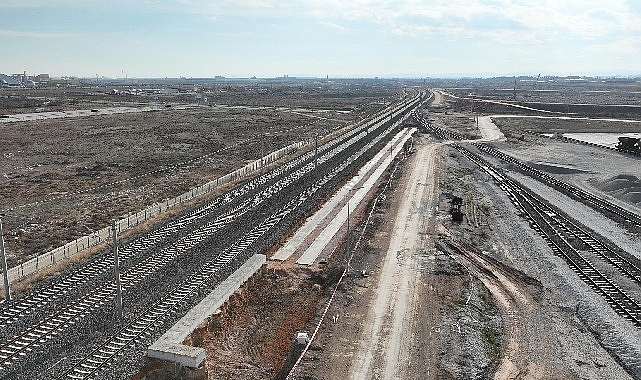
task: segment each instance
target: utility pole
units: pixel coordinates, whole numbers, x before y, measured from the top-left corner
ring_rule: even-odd
[[[2,215],[0,215],[0,252],[1,256],[0,258],[2,266],[3,274],[3,278],[4,292],[5,302],[10,302],[11,298],[9,283],[8,278],[8,271],[5,252],[2,229]]]
[[[315,140],[315,150],[314,165],[315,177],[317,177],[317,170],[318,152],[318,137],[319,137],[318,133],[316,133],[314,134]]]
[[[112,218],[112,236],[113,240],[114,262],[114,267],[116,290],[116,308],[117,318],[119,322],[123,321],[122,291],[120,276],[118,249],[117,237],[116,220]]]
[[[260,173],[262,176],[263,172],[263,168],[264,164],[263,158],[264,154],[264,135],[261,135],[260,146],[261,150],[260,151]]]
[[[350,204],[348,200],[347,207],[347,255],[349,255],[350,251],[351,240],[350,239]],[[348,259],[347,256],[346,259]]]

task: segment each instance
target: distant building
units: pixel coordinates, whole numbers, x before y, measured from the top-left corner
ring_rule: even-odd
[[[6,75],[4,74],[0,74],[0,81],[2,88],[10,88],[21,87],[21,81],[19,78],[17,79],[13,76]]]
[[[54,78],[49,80],[49,84],[52,86],[62,87],[65,86],[71,87],[75,87],[80,85],[80,79],[75,77],[65,77],[61,78]]]
[[[36,83],[41,84],[48,84],[50,80],[50,78],[49,74],[40,74],[33,78],[33,79]]]

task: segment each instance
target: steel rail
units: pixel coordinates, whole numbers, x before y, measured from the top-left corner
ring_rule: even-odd
[[[597,211],[620,223],[633,225],[637,227],[641,227],[641,216],[635,213],[596,195],[554,177],[537,169],[532,167],[512,156],[502,152],[484,143],[479,143],[475,144],[480,150],[505,162],[516,165],[523,173],[558,190],[576,200],[587,205]]]
[[[327,175],[315,183],[312,187],[308,188],[260,225],[231,247],[223,255],[222,265],[219,258],[213,260],[194,277],[180,285],[181,292],[157,303],[143,313],[144,317],[131,323],[98,347],[93,350],[81,360],[75,363],[73,367],[62,374],[58,379],[68,378],[73,379],[85,379],[90,378],[128,347],[136,343],[136,339],[158,323],[158,321],[171,312],[180,301],[198,289],[213,276],[220,266],[230,262],[277,223],[303,203],[313,193],[348,166],[348,165],[354,159],[350,158],[334,169]],[[359,155],[369,148],[365,147],[354,155]]]
[[[613,280],[596,268],[584,254],[569,241],[568,235],[576,237],[588,235],[582,242],[588,247],[588,251],[605,260],[620,272],[638,283],[639,268],[633,265],[632,269],[637,274],[631,274],[629,266],[621,264],[626,260],[613,251],[607,253],[617,258],[611,259],[601,253],[605,245],[597,238],[588,233],[582,228],[577,228],[578,224],[560,210],[544,201],[522,185],[493,167],[478,155],[457,144],[452,145],[467,158],[476,164],[486,173],[492,177],[501,189],[505,191],[510,199],[528,218],[535,228],[545,239],[557,255],[563,258],[571,269],[587,284],[595,291],[604,297],[613,310],[636,326],[641,328],[641,305],[631,297]]]
[[[307,163],[305,170],[309,172],[309,164],[315,155],[314,151],[308,153],[296,159],[278,167],[270,172],[250,181],[245,184],[198,208],[120,248],[120,256],[123,262],[136,255],[141,257],[143,252],[151,249],[161,241],[170,237],[180,231],[184,232],[187,227],[205,218],[211,218],[212,212],[239,199],[251,192],[263,186],[268,182],[288,171]],[[105,256],[100,260],[83,268],[49,287],[12,302],[11,307],[0,308],[0,327],[4,327],[62,297],[70,291],[90,279],[109,272],[112,267],[111,257]],[[354,137],[365,129],[380,127],[389,115],[389,113],[384,113],[343,135],[340,139],[336,139],[319,147],[320,154],[329,150],[330,154],[321,155],[317,162],[321,164],[353,143]],[[389,112],[398,112],[404,105],[400,105]]]

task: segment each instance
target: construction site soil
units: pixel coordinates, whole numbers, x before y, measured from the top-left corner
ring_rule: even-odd
[[[470,163],[445,145],[439,150],[440,162],[434,169],[438,182],[429,228],[419,233],[429,243],[426,251],[398,253],[396,259],[401,266],[413,255],[418,256],[410,267],[416,275],[409,316],[403,328],[403,355],[397,358],[402,371],[392,377],[401,379],[635,379],[640,377],[638,330],[614,314],[608,305],[579,280],[519,214],[505,195]],[[312,275],[295,268],[271,272],[269,297],[275,297],[278,303],[267,307],[262,290],[248,303],[242,319],[230,314],[224,321],[235,321],[230,327],[209,332],[202,345],[208,349],[209,379],[244,378],[285,378],[299,351],[292,342],[293,332],[319,329],[308,351],[290,375],[292,379],[390,378],[380,358],[366,377],[354,370],[354,363],[361,361],[357,347],[374,343],[366,333],[366,322],[380,288],[385,256],[395,221],[403,216],[396,213],[408,187],[410,174],[418,159],[412,155],[401,162],[382,203],[377,203],[374,221],[366,226],[360,225],[355,234],[365,233],[366,245],[356,250],[346,278],[337,289],[324,276],[343,271],[345,259],[339,257]],[[616,197],[630,181],[634,189],[641,165],[631,165],[635,158],[605,149],[554,141],[532,135],[523,140],[524,131],[534,127],[544,130],[562,128],[558,120],[537,120],[534,126],[526,119],[496,119],[508,139],[500,148],[532,164],[542,164],[547,170],[572,183],[609,197]],[[427,114],[431,120],[472,138],[479,138],[473,115],[462,113],[466,110],[438,106]],[[639,250],[639,237],[613,227],[616,243],[633,252]],[[464,199],[464,222],[452,223],[448,203],[454,194]],[[578,122],[570,121],[566,127],[587,130],[594,128],[626,129],[630,124]],[[270,340],[256,341],[247,320],[265,335],[276,337],[282,327],[288,331],[277,345]],[[251,347],[282,347],[279,361],[267,360],[272,355]],[[416,141],[417,152],[436,143],[424,135]],[[324,320],[319,324],[321,315],[335,288],[336,292]],[[633,199],[618,197],[622,205],[635,208]],[[267,319],[282,322],[272,325],[254,322]],[[384,339],[376,345],[381,350],[389,349]],[[315,302],[314,314],[304,300]],[[383,334],[392,334],[389,324]],[[244,299],[251,299],[243,290]]]
[[[346,238],[327,263],[306,268],[272,262],[242,288],[190,338],[190,343],[208,350],[205,367],[195,372],[172,364],[152,362],[133,379],[367,379],[606,379],[641,379],[641,332],[620,317],[558,257],[493,181],[449,145],[422,133],[415,137],[415,152],[398,161],[381,181],[366,206],[352,214],[352,241],[362,240],[349,253],[345,248]],[[641,213],[636,195],[641,175],[639,158],[600,148],[552,140],[525,132],[536,128],[539,132],[562,130],[629,132],[632,124],[564,121],[549,119],[496,118],[508,141],[492,143],[503,151],[567,181]],[[170,144],[188,144],[181,155],[160,143],[161,137],[151,128],[139,136],[160,152],[171,151],[163,161],[149,160],[143,174],[165,165],[173,165],[169,173],[125,189],[105,188],[86,202],[66,209],[58,205],[58,216],[73,209],[78,221],[88,219],[88,206],[103,200],[101,212],[113,206],[112,216],[128,210],[118,206],[140,192],[138,206],[155,200],[143,190],[163,186],[163,196],[175,186],[177,192],[217,175],[207,165],[176,165],[261,133],[253,129],[238,137],[240,123],[227,129],[208,119],[216,107],[184,111],[190,125],[202,117],[203,131],[215,125],[221,136],[200,148],[205,132],[173,140]],[[515,175],[535,191],[588,225],[603,225],[607,238],[636,255],[641,251],[640,235],[604,221],[546,188]],[[423,114],[426,119],[473,139],[480,137],[469,103],[443,99]],[[220,113],[240,112],[224,120],[231,124],[267,113],[257,129],[289,132],[280,145],[294,140],[292,126],[308,123],[309,117],[278,110],[232,111],[226,108]],[[365,109],[355,106],[350,114],[335,112],[300,132],[309,135],[321,127],[324,133],[364,115]],[[407,227],[419,249],[397,249],[393,242],[395,230],[411,215],[420,214],[420,223]],[[31,177],[29,173],[55,157],[44,155],[25,164],[15,179],[48,180],[42,184],[56,188],[54,177]],[[100,152],[109,156],[92,176],[113,175],[110,161],[128,167],[109,151],[121,144],[131,151],[137,147],[119,139]],[[257,157],[256,144],[239,148],[235,160],[219,160],[220,173]],[[58,169],[73,186],[82,189],[83,178],[75,179],[84,162],[92,162],[86,153],[82,162]],[[315,338],[298,364],[301,347],[292,342],[296,331],[315,332]],[[454,222],[449,212],[454,195],[463,198],[463,222]],[[160,124],[183,111],[162,111],[154,122]],[[34,185],[33,198],[22,198],[10,212],[38,199]],[[132,155],[127,162],[145,162],[145,155]],[[57,228],[52,220],[43,234],[53,234]],[[9,228],[15,234],[28,224],[16,224]],[[354,104],[383,101],[360,97]],[[20,190],[32,186],[26,181],[13,192],[19,196]],[[378,330],[371,330],[371,319],[382,323]],[[401,282],[389,284],[389,276],[401,277]],[[492,162],[510,172],[510,165]],[[164,134],[175,127],[168,121]],[[108,216],[91,223],[108,221]],[[73,140],[63,140],[63,148]],[[104,184],[118,180],[112,176]],[[120,178],[137,176],[135,172]]]
[[[443,147],[438,179],[439,196],[433,205],[435,213],[428,231],[421,232],[422,239],[433,242],[425,252],[399,252],[395,260],[402,263],[414,254],[419,256],[410,269],[416,276],[416,286],[411,296],[411,318],[402,333],[408,353],[398,358],[404,370],[394,378],[411,379],[603,379],[633,379],[639,369],[626,362],[627,371],[620,365],[622,353],[610,349],[608,340],[590,319],[593,313],[584,302],[595,295],[588,289],[576,296],[574,275],[557,260],[546,245],[513,210],[508,200],[473,167],[452,150]],[[364,233],[364,246],[356,248],[347,276],[336,289],[335,283],[345,266],[345,254],[336,256],[323,268],[311,271],[295,268],[285,269],[279,264],[265,270],[259,280],[239,292],[230,303],[211,319],[206,330],[196,338],[198,345],[207,348],[207,379],[284,379],[301,351],[291,340],[297,331],[313,332],[320,323],[319,331],[303,359],[290,375],[292,379],[324,379],[363,378],[354,374],[354,363],[359,359],[357,351],[360,344],[372,344],[365,332],[367,315],[376,297],[386,251],[399,204],[402,200],[415,159],[411,156],[400,164],[384,194],[385,201],[377,203],[370,225],[360,224],[353,233],[355,238]],[[449,214],[449,199],[453,193],[465,198],[464,223],[453,223]],[[435,142],[423,136],[417,144],[419,150]],[[366,378],[389,378],[381,368]],[[320,318],[334,290],[335,295],[322,323]],[[174,373],[164,368],[164,375],[171,379]],[[635,347],[626,347],[627,353],[634,355]],[[355,220],[363,219],[364,212],[353,216]]]

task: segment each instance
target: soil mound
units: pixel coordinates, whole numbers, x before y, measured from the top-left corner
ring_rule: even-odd
[[[596,187],[605,192],[617,198],[633,204],[641,205],[641,180],[637,177],[633,175],[623,173],[610,178],[597,184]]]

